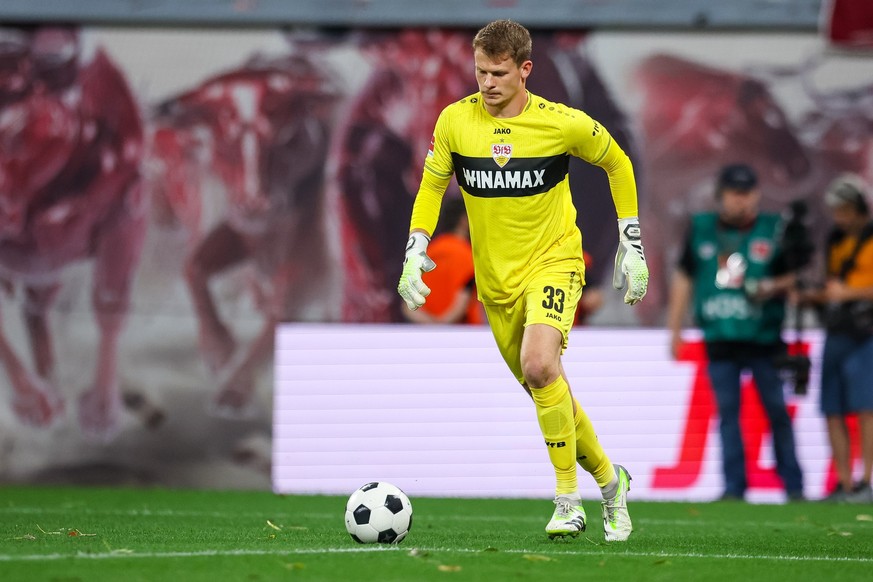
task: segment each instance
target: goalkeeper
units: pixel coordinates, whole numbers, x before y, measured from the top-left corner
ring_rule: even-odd
[[[497,20],[479,30],[472,45],[479,92],[447,106],[439,116],[412,213],[410,235],[398,291],[410,309],[422,307],[429,292],[420,275],[436,267],[427,254],[428,239],[436,226],[443,194],[454,174],[462,192],[469,219],[477,288],[499,350],[515,377],[531,396],[557,482],[554,513],[545,530],[550,537],[575,536],[586,529],[586,516],[578,489],[576,463],[593,476],[603,495],[602,514],[606,541],[626,541],[632,529],[626,503],[630,476],[623,466],[612,464],[602,449],[589,418],[571,392],[561,361],[584,281],[582,243],[568,182],[569,154],[605,169],[618,215],[619,241],[613,284],[619,289],[627,282],[626,304],[637,304],[646,294],[648,274],[640,238],[635,181],[630,161],[604,127],[579,110],[548,101],[527,91],[526,82],[532,70],[530,32],[513,21]]]

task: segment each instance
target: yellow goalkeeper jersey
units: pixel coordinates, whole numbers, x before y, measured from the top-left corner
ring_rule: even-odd
[[[495,118],[488,113],[478,93],[447,106],[439,116],[424,166],[423,178],[413,209],[411,229],[422,229],[430,234],[435,229],[442,197],[453,174],[463,194],[469,220],[477,289],[483,303],[502,304],[514,302],[524,290],[527,281],[540,270],[559,261],[578,260],[582,271],[582,245],[569,185],[569,156],[573,155],[606,169],[619,218],[637,215],[637,200],[632,168],[629,159],[601,125],[583,112],[528,93],[528,101],[522,113],[512,118]]]

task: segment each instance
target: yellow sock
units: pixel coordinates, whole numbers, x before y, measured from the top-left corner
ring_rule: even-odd
[[[557,483],[556,490],[557,495],[576,493],[578,488],[575,463],[576,453],[575,427],[573,422],[572,399],[569,391],[569,387],[563,377],[559,376],[554,382],[542,388],[532,388],[531,393],[536,407],[539,424],[548,449],[548,453],[555,470]]]
[[[576,409],[574,417],[577,459],[581,467],[593,476],[599,487],[606,487],[615,477],[615,471],[613,466],[599,442],[592,423],[577,400],[575,400]]]

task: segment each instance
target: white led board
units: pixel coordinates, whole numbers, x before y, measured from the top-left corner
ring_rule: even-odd
[[[506,369],[487,327],[394,325],[282,324],[276,331],[273,454],[273,489],[279,493],[348,494],[366,481],[387,480],[416,496],[515,497],[552,497],[555,481],[531,400]],[[611,461],[625,465],[633,475],[633,499],[706,500],[716,498],[722,491],[717,418],[701,360],[673,361],[668,354],[668,335],[664,330],[573,329],[563,361],[574,393],[590,417]],[[829,472],[829,450],[818,406],[818,358],[814,357],[810,390],[804,397],[785,390],[795,426],[797,445],[808,497],[823,496]],[[747,385],[742,416],[750,475],[749,500],[766,502],[784,499],[774,468],[771,438],[762,411],[754,406],[753,389]],[[584,497],[593,498],[599,493],[591,477],[580,471],[580,489]],[[813,331],[805,336],[814,356],[820,353],[821,334]],[[687,338],[693,343],[700,337],[690,331]]]

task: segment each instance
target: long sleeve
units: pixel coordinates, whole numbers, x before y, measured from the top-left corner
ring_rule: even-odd
[[[425,170],[422,179],[421,184],[414,203],[409,231],[422,228],[429,236],[433,234],[438,220],[442,199],[451,177],[441,178]]]
[[[633,169],[630,159],[613,139],[602,158],[594,164],[607,171],[611,192],[619,219],[638,216],[638,199]]]
[[[626,154],[602,125],[580,110],[570,110],[572,115],[564,130],[566,143],[569,153],[603,169],[607,172],[612,195],[619,219],[638,216],[637,190],[631,162]]]

